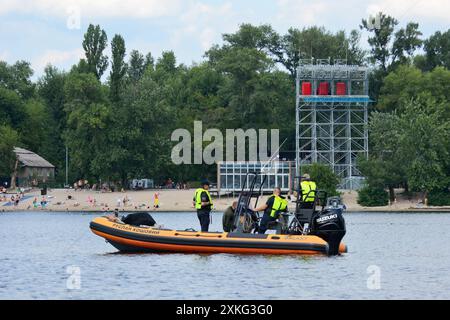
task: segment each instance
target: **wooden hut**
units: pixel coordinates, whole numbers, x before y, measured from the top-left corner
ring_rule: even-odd
[[[17,159],[13,176],[17,178],[19,187],[29,187],[36,186],[40,183],[46,183],[54,179],[55,173],[55,166],[40,156],[28,150],[21,148],[15,147],[14,150]]]

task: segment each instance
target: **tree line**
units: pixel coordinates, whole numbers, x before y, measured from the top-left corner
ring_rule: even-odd
[[[301,58],[332,58],[347,59],[349,64],[366,65],[372,67],[370,96],[377,102],[371,106],[370,159],[360,159],[360,166],[372,191],[403,186],[408,190],[426,192],[448,190],[450,173],[449,153],[450,31],[438,32],[424,40],[418,23],[411,22],[401,28],[396,18],[380,13],[380,27],[374,29],[366,19],[354,30],[331,32],[323,27],[291,28],[284,34],[278,33],[269,25],[242,24],[235,33],[223,35],[223,43],[212,47],[205,52],[203,61],[189,66],[178,63],[174,51],[165,51],[158,57],[127,48],[124,37],[117,34],[110,41],[106,32],[98,25],[88,25],[82,44],[86,56],[66,72],[49,65],[37,81],[31,81],[33,73],[30,63],[21,60],[11,65],[0,61],[0,176],[9,176],[14,162],[12,146],[21,146],[40,154],[58,168],[57,183],[63,183],[65,176],[65,148],[69,149],[69,181],[81,178],[97,181],[126,183],[135,177],[150,177],[159,182],[169,178],[180,181],[197,180],[201,177],[215,178],[216,167],[202,165],[174,166],[170,159],[173,144],[170,140],[171,132],[178,128],[193,129],[193,121],[202,121],[204,128],[280,129],[280,140],[288,139],[282,150],[282,158],[295,159],[295,71]],[[362,32],[369,33],[368,50],[364,50],[360,40]],[[109,45],[112,53],[110,57],[105,53]]]

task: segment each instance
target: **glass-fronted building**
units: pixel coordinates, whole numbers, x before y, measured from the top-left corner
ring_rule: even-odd
[[[269,164],[266,162],[222,162],[218,164],[218,184],[217,182],[218,191],[223,193],[232,192],[240,192],[245,183],[249,184],[251,179],[248,178],[248,173],[264,173],[259,176],[259,186],[263,180],[263,176],[266,175],[267,177],[262,188],[264,192],[271,192],[276,187],[280,187],[283,192],[288,192],[291,188],[295,172],[295,163],[288,161],[276,161]]]

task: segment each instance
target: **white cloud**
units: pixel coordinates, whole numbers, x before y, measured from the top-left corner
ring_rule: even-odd
[[[51,15],[61,17],[67,17],[71,8],[75,7],[80,9],[82,16],[95,17],[128,17],[143,18],[167,16],[178,14],[182,4],[182,0],[166,0],[162,1],[158,0],[2,0],[0,8],[0,15],[13,12],[32,13],[38,13],[42,15]]]
[[[173,30],[171,41],[172,45],[179,46],[183,41],[188,40],[192,42],[192,39],[201,46],[202,50],[207,50],[215,43],[219,42],[223,33],[226,33],[237,27],[237,23],[235,20],[235,14],[233,11],[232,4],[228,2],[218,5],[209,5],[199,1],[191,2],[186,11],[180,17],[181,26]]]
[[[7,61],[7,60],[9,56],[9,52],[7,51],[0,51],[0,61]]]
[[[75,63],[84,56],[84,51],[81,49],[76,49],[72,50],[65,51],[59,50],[47,50],[41,55],[36,58],[32,61],[32,65],[36,72],[37,73],[41,73],[46,66],[50,64],[57,67],[62,68],[66,67]]]
[[[397,18],[398,20],[406,17],[412,20],[418,20],[423,18],[431,20],[435,19],[450,23],[450,1],[446,0],[381,0],[375,1],[371,0],[369,4],[367,12],[372,13],[381,11]]]
[[[276,0],[278,11],[275,16],[274,24],[285,27],[293,27],[314,25],[327,26],[331,25],[339,27],[339,25],[348,26],[350,20],[356,28],[356,26],[353,22],[359,23],[362,18],[366,18],[370,15],[381,11],[395,17],[401,21],[416,21],[422,24],[431,23],[450,23],[450,0],[347,0],[343,1],[327,0]]]
[[[304,0],[277,0],[278,12],[276,16],[276,19],[281,22],[285,25],[295,26],[302,25],[312,25],[316,24],[323,25],[323,14],[330,10],[330,5],[336,1],[331,2],[316,0],[318,1]]]

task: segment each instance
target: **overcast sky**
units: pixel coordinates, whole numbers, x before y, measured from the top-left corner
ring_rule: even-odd
[[[30,61],[38,77],[44,68],[49,63],[66,70],[83,56],[81,45],[83,35],[89,23],[98,24],[107,32],[110,41],[116,32],[121,34],[125,39],[128,52],[133,49],[159,56],[162,50],[173,50],[176,54],[178,62],[189,64],[201,61],[203,54],[212,44],[221,42],[221,34],[236,31],[240,23],[271,24],[278,32],[283,33],[290,27],[302,28],[306,26],[316,25],[323,26],[332,31],[357,29],[361,19],[380,10],[397,18],[402,26],[411,21],[418,22],[424,35],[428,36],[438,30],[446,30],[450,28],[450,0],[255,0],[81,0],[0,0],[0,59],[12,63],[20,59]]]

